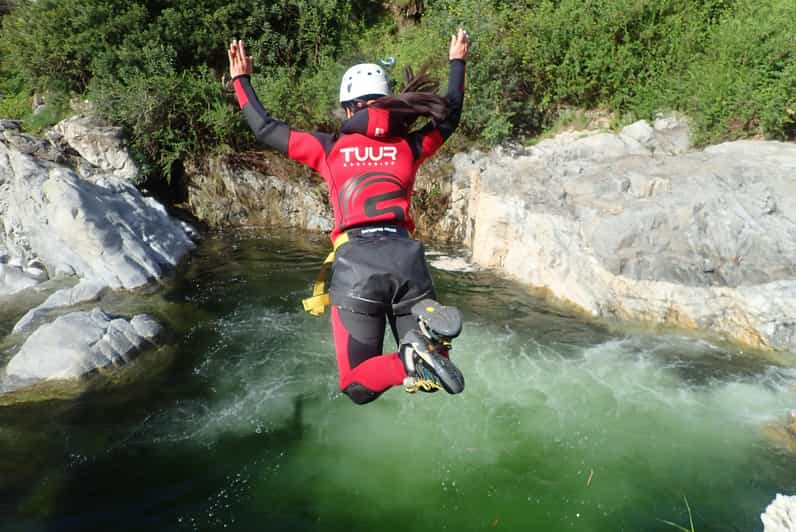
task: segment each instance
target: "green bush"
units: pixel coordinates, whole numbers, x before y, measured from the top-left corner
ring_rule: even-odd
[[[9,93],[3,92],[0,98],[0,117],[9,119],[20,120],[27,118],[31,112],[31,97],[29,91],[24,90],[17,93]]]
[[[264,80],[262,92],[279,116],[304,127],[332,126],[330,111],[335,107],[332,88],[343,69],[333,60],[361,31],[368,2],[345,0],[295,0],[266,2],[251,0],[179,0],[165,4],[157,0],[21,0],[12,13],[4,18],[0,49],[6,69],[19,75],[30,88],[68,95],[77,94],[90,98],[102,116],[127,128],[132,138],[132,146],[145,169],[169,179],[175,162],[227,145],[239,149],[249,147],[253,140],[242,125],[234,100],[221,82],[227,67],[226,49],[232,37],[245,39],[257,66],[257,79]],[[3,105],[19,117],[21,95]],[[322,90],[328,97],[318,97]]]
[[[796,41],[793,37],[792,23],[796,18],[796,3],[789,0],[759,2],[747,0],[740,1],[731,16],[723,16],[708,37],[703,51],[688,64],[679,80],[671,102],[692,116],[697,127],[697,137],[701,143],[750,135],[763,135],[776,138],[796,138]]]
[[[693,120],[697,141],[701,143],[751,134],[759,134],[779,138],[794,137],[794,116],[786,111],[794,104],[794,69],[796,50],[789,26],[796,12],[796,4],[789,0],[599,0],[586,3],[579,0],[542,0],[515,19],[509,40],[512,55],[520,60],[522,74],[543,113],[549,120],[561,106],[602,107],[633,117],[649,118],[662,111],[678,110],[686,112]]]
[[[450,35],[463,25],[472,36],[464,114],[454,145],[462,146],[466,140],[493,144],[507,138],[540,133],[565,109],[605,108],[628,120],[671,110],[685,111],[693,120],[698,141],[705,142],[747,135],[792,138],[796,135],[796,48],[790,26],[796,18],[796,4],[791,0],[451,0],[428,0],[422,13],[404,19],[405,1],[331,0],[20,0],[11,14],[3,18],[0,39],[0,115],[25,119],[29,128],[42,127],[61,115],[70,96],[88,97],[105,117],[127,128],[137,155],[152,173],[168,178],[176,162],[217,149],[248,149],[253,141],[222,78],[227,68],[226,49],[231,38],[244,38],[255,61],[254,87],[272,114],[298,128],[332,130],[338,126],[336,94],[340,75],[350,64],[393,56],[398,61],[391,76],[400,80],[403,67],[428,65],[441,82],[447,77],[447,51]],[[48,102],[60,102],[34,118],[29,113],[29,97],[35,92],[48,94]]]

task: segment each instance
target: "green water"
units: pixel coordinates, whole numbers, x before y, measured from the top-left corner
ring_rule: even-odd
[[[555,310],[511,284],[487,273],[434,272],[441,299],[464,310],[467,326],[452,355],[468,378],[464,395],[409,395],[393,389],[372,405],[358,407],[336,392],[336,373],[329,323],[300,313],[299,306],[325,253],[326,241],[241,233],[210,237],[167,287],[161,309],[177,332],[168,362],[135,383],[94,389],[75,399],[0,408],[0,531],[216,530],[321,531],[380,530],[673,531],[662,519],[688,525],[684,495],[692,507],[697,531],[762,530],[759,514],[778,492],[796,493],[796,457],[772,444],[762,431],[768,423],[782,423],[789,409],[796,407],[795,370],[773,365],[762,358],[686,336],[657,336],[609,330]],[[145,356],[137,365],[157,365]]]

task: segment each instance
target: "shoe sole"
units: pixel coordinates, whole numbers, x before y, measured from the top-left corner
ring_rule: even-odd
[[[461,333],[462,327],[462,317],[460,311],[455,307],[444,306],[432,299],[424,299],[414,305],[411,309],[412,314],[416,316],[418,320],[424,322],[427,328],[438,337],[445,339],[452,339],[456,337]]]

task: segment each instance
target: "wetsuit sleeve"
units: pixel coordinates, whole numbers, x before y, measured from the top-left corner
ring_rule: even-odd
[[[293,130],[285,123],[271,117],[257,97],[252,86],[248,74],[232,79],[238,101],[248,124],[260,144],[278,151],[284,155],[317,171],[321,171],[326,156],[335,140],[334,136],[321,133],[311,133]]]
[[[249,126],[253,132],[258,143],[287,155],[290,133],[290,129],[288,125],[271,117],[257,97],[252,86],[248,75],[244,75],[233,78],[233,84],[240,107]]]
[[[409,143],[418,162],[434,154],[447,139],[452,135],[459,123],[463,106],[465,86],[465,75],[466,65],[463,59],[454,59],[449,62],[449,78],[446,96],[449,103],[449,111],[447,117],[442,121],[436,124],[429,124],[409,136]]]

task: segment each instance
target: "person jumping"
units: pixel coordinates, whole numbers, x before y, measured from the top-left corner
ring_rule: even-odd
[[[258,142],[320,173],[327,185],[334,214],[334,227],[330,235],[334,249],[325,263],[312,298],[304,301],[305,309],[313,315],[322,315],[325,305],[331,304],[331,318],[341,391],[357,404],[370,403],[392,386],[403,386],[407,392],[444,390],[452,395],[464,391],[464,376],[449,358],[451,340],[460,334],[463,320],[457,308],[438,304],[422,243],[410,237],[415,227],[409,211],[416,173],[422,162],[435,153],[458,125],[463,105],[465,66],[470,38],[461,28],[451,39],[449,53],[449,81],[446,97],[436,94],[437,85],[423,72],[414,78],[408,70],[408,84],[402,93],[394,96],[384,67],[376,64],[357,64],[346,71],[340,84],[339,101],[348,116],[338,135],[299,131],[271,117],[256,96],[250,81],[253,63],[243,41],[233,40],[228,50],[230,72],[238,103]],[[389,323],[399,351],[382,355],[385,327]],[[422,116],[431,120],[423,128],[412,130],[413,123]],[[332,264],[329,291],[325,292],[325,266]]]

